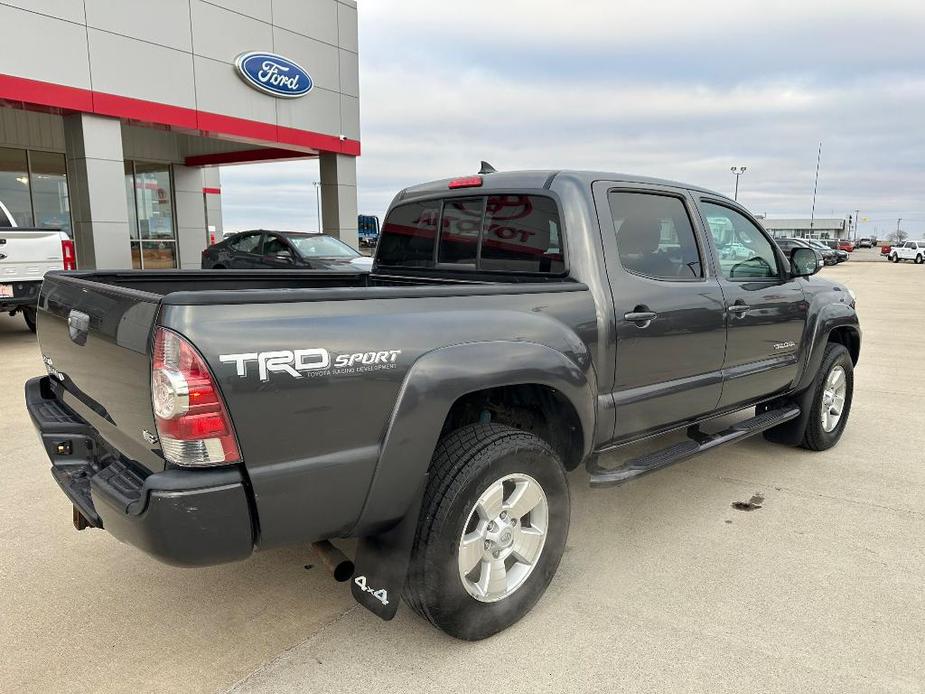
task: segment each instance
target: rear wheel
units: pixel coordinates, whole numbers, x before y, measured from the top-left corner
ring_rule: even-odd
[[[36,309],[33,307],[26,307],[22,309],[23,316],[29,330],[34,333],[36,332]]]
[[[501,425],[475,424],[454,431],[442,440],[435,451],[412,554],[412,559],[403,595],[411,607],[432,624],[453,637],[476,641],[505,629],[523,617],[540,598],[555,573],[565,547],[568,531],[570,507],[568,487],[563,467],[557,455],[547,443],[531,433]]]

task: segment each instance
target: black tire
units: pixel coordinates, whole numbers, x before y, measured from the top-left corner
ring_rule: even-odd
[[[22,309],[23,316],[27,325],[27,326],[32,333],[36,333],[36,309],[33,307],[26,307]]]
[[[827,450],[837,444],[841,437],[849,417],[853,395],[853,363],[849,352],[843,345],[836,343],[829,343],[826,347],[821,365],[810,389],[812,394],[809,400],[810,413],[801,446],[807,449],[817,451]],[[823,426],[821,413],[826,382],[830,374],[838,366],[844,370],[847,388],[840,419],[832,431],[826,431]]]
[[[403,597],[415,611],[445,633],[462,640],[480,640],[505,629],[523,617],[540,598],[557,570],[567,539],[570,510],[569,490],[563,466],[554,450],[543,440],[528,432],[497,424],[474,424],[455,430],[439,442],[432,461]],[[471,512],[482,494],[504,477],[516,473],[528,475],[541,486],[546,498],[549,521],[544,545],[530,573],[521,585],[496,602],[482,602],[471,595],[464,586],[458,568],[459,544]]]
[[[923,256],[920,254],[915,257],[915,263],[918,264],[922,264],[923,260]]]

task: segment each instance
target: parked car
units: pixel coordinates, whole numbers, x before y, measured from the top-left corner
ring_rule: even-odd
[[[891,261],[897,263],[904,260],[910,260],[917,264],[922,264],[925,260],[925,241],[907,241],[899,245],[893,246],[889,256]]]
[[[820,256],[824,265],[835,265],[838,261],[837,253],[823,244],[814,243],[809,239],[781,238],[783,239],[776,239],[777,244],[786,252],[790,252],[793,248],[800,247],[810,248],[816,250]]]
[[[571,171],[531,171],[478,175],[417,185],[399,192],[387,213],[372,273],[269,273],[246,270],[196,275],[164,271],[49,273],[39,300],[38,337],[48,375],[26,383],[26,403],[79,528],[99,527],[167,563],[198,566],[243,559],[260,549],[313,542],[361,603],[384,619],[393,618],[401,597],[425,619],[458,639],[481,639],[508,627],[529,612],[551,581],[567,544],[571,503],[566,472],[585,464],[593,487],[617,486],[719,446],[762,433],[771,441],[818,451],[836,446],[848,421],[861,337],[852,291],[818,276],[819,254],[801,245],[784,254],[750,212],[721,194],[656,179]],[[684,430],[686,441],[606,467],[623,444]],[[354,569],[326,540],[359,537]],[[715,434],[702,430],[701,424],[738,411],[745,417]],[[726,247],[749,249],[747,257],[722,252]]]
[[[803,239],[809,247],[814,248],[825,254],[827,251],[834,254],[835,263],[829,263],[832,264],[837,264],[848,260],[849,256],[847,252],[836,247],[832,248],[832,244],[837,244],[833,241],[829,242],[813,239]]]
[[[0,312],[7,312],[11,316],[21,312],[29,329],[36,332],[35,309],[43,276],[49,270],[72,270],[76,268],[74,243],[65,232],[55,229],[24,227],[17,227],[14,219],[0,202]]]
[[[849,253],[853,252],[855,248],[855,244],[851,241],[847,239],[840,239],[837,243],[837,249],[845,251]]]
[[[865,237],[858,240],[857,248],[871,248],[874,246],[873,239]]]
[[[359,271],[368,272],[372,266],[372,260],[332,236],[309,232],[252,230],[237,233],[219,243],[205,249],[202,253],[201,268],[206,269],[313,269]]]
[[[880,248],[880,255],[891,261],[890,255],[892,250],[892,245],[889,243],[883,243]]]

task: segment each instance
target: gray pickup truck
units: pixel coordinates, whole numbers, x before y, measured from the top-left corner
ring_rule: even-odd
[[[745,209],[720,194],[678,183],[607,173],[564,171],[492,172],[401,190],[387,212],[372,273],[290,271],[55,272],[47,274],[39,296],[38,337],[48,376],[28,381],[25,400],[52,463],[53,476],[73,505],[75,526],[101,528],[166,563],[198,566],[244,559],[258,549],[313,542],[328,560],[339,557],[329,540],[358,537],[355,565],[333,561],[358,601],[385,619],[393,617],[401,597],[429,622],[455,637],[478,640],[508,627],[532,608],[557,570],[568,535],[570,502],[566,473],[584,464],[595,487],[618,485],[725,443],[761,433],[770,441],[824,451],[837,443],[847,423],[861,338],[852,291],[818,276],[822,258],[805,246],[785,255]],[[606,467],[626,444],[676,430],[687,431],[686,441]]]

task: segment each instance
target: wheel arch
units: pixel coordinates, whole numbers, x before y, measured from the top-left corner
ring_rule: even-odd
[[[804,364],[797,382],[796,392],[802,391],[811,384],[822,362],[826,345],[832,342],[844,345],[848,350],[855,366],[859,359],[861,340],[861,333],[854,309],[843,303],[831,303],[824,306],[816,317]]]
[[[385,434],[376,468],[361,515],[351,535],[366,535],[379,532],[403,517],[414,500],[416,491],[427,473],[432,455],[440,436],[454,423],[471,423],[472,412],[483,413],[476,405],[487,403],[489,412],[496,412],[499,418],[490,420],[500,423],[512,423],[511,405],[536,401],[546,406],[567,405],[563,422],[545,423],[545,432],[554,431],[563,438],[557,442],[567,466],[576,467],[590,453],[595,425],[596,390],[590,363],[582,368],[563,353],[538,343],[501,341],[462,344],[439,349],[421,356],[408,372]]]

